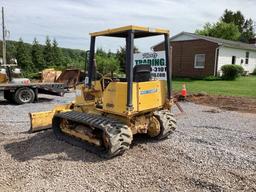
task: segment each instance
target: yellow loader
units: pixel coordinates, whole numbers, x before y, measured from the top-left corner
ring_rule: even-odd
[[[154,29],[136,26],[128,26],[120,28],[110,29],[104,31],[91,33],[90,52],[89,56],[87,81],[76,88],[76,100],[68,105],[60,106],[51,111],[35,113],[30,113],[31,121],[31,132],[52,127],[54,133],[58,139],[65,141],[73,145],[84,148],[103,157],[108,158],[123,154],[130,147],[134,134],[146,134],[152,138],[160,140],[168,137],[176,128],[176,121],[171,111],[173,104],[171,82],[171,72],[169,42],[169,31],[162,29]],[[126,42],[126,78],[117,78],[103,77],[98,80],[96,76],[95,53],[95,41],[98,36],[103,36],[125,38]],[[152,36],[163,35],[165,43],[165,55],[167,80],[155,80],[151,78],[151,66],[144,64],[133,66],[133,61],[134,39]]]

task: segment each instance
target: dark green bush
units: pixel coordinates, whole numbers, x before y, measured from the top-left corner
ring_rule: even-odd
[[[221,78],[220,77],[212,76],[206,76],[208,77],[204,77],[203,80],[208,81],[212,81],[221,80]]]
[[[222,73],[223,71],[222,79],[227,80],[235,80],[236,78],[244,73],[244,70],[242,66],[236,65],[224,65],[221,67]]]
[[[236,68],[238,72],[239,77],[240,76],[244,75],[244,68],[242,66],[238,65],[234,65]]]

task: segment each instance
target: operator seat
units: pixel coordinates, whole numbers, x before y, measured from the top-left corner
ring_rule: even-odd
[[[150,81],[151,79],[151,66],[146,64],[141,64],[143,65],[136,65],[133,70],[134,78],[133,77],[133,82],[143,82]]]

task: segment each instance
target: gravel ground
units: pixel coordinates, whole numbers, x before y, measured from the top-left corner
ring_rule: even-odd
[[[178,129],[169,139],[159,142],[154,142],[141,137],[136,137],[132,148],[122,156],[109,160],[104,160],[88,152],[55,139],[51,130],[28,134],[29,124],[28,112],[46,110],[51,109],[56,103],[67,103],[73,98],[74,94],[70,93],[63,98],[51,96],[43,96],[39,103],[29,104],[19,106],[11,105],[2,100],[0,107],[0,191],[148,191],[247,191],[256,191],[256,115],[254,114],[225,111],[212,107],[203,106],[190,103],[180,103],[187,114],[180,115],[176,109],[178,124]]]

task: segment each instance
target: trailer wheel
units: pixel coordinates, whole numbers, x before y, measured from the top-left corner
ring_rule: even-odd
[[[25,87],[26,88],[21,88],[17,89],[14,95],[14,100],[17,104],[21,104],[30,103],[34,101],[35,97],[35,93],[31,88]]]

